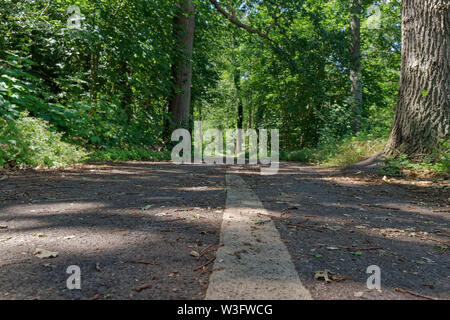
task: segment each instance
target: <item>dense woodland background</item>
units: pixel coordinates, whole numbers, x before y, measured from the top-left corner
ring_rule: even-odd
[[[170,148],[170,131],[180,125],[191,126],[193,120],[203,120],[206,127],[225,128],[279,128],[282,159],[342,165],[357,161],[369,155],[383,150],[392,127],[398,97],[401,62],[401,0],[364,1],[356,0],[194,1],[195,14],[172,0],[69,0],[27,1],[4,0],[0,2],[0,122],[0,165],[63,166],[86,160],[121,160],[166,159]],[[449,171],[449,143],[444,138],[439,145],[422,157],[419,164],[414,164],[401,154],[389,160],[394,172],[402,166],[423,167],[442,172]],[[174,116],[176,99],[185,93],[181,88],[185,83],[175,76],[182,67],[192,70],[188,115],[191,123],[180,123],[180,116]],[[187,32],[178,27],[183,23],[195,22],[192,57],[187,57],[181,41]],[[67,21],[75,11],[67,9],[72,5],[79,6],[82,15],[81,28],[68,28]]]

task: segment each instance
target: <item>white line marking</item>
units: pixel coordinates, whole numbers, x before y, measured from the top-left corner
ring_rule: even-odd
[[[261,202],[248,186],[242,178],[235,174],[226,174],[227,192],[226,209],[224,213],[221,231],[221,243],[225,245],[218,250],[214,264],[215,271],[211,275],[205,299],[210,300],[225,300],[229,299],[238,300],[276,300],[280,299],[293,300],[312,300],[311,295],[301,282],[287,249],[280,237],[279,233],[270,217],[264,216],[257,213],[268,214]]]

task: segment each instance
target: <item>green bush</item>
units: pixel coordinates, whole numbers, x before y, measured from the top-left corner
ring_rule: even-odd
[[[314,162],[314,153],[312,149],[302,149],[304,150],[294,151],[280,151],[280,160],[288,161],[305,162]]]
[[[370,140],[360,140],[356,137],[351,139],[346,140],[339,146],[337,148],[335,153],[330,155],[331,156],[321,163],[328,166],[345,166],[353,164],[363,160],[374,154],[383,150],[386,143],[386,140],[382,138]]]
[[[441,140],[439,146],[433,151],[431,155],[426,156],[422,161],[415,161],[411,159],[406,155],[402,154],[395,157],[386,158],[385,161],[386,167],[382,169],[382,173],[389,175],[401,175],[403,170],[423,171],[426,170],[437,173],[443,173],[450,174],[450,140]]]
[[[315,148],[307,148],[297,151],[284,151],[280,152],[280,156],[281,160],[290,161],[307,162],[311,162],[327,166],[346,166],[360,161],[378,152],[382,151],[386,142],[386,138],[374,138],[370,136],[360,135],[360,136],[349,138],[344,140],[339,143],[332,143],[322,144]]]
[[[140,161],[140,160],[155,161],[170,160],[171,154],[167,151],[157,151],[151,150],[141,147],[132,146],[127,149],[116,148],[118,147],[104,149],[95,151],[89,155],[88,161],[127,161],[131,160]]]
[[[13,161],[18,165],[28,165],[34,167],[62,167],[82,161],[86,154],[84,150],[79,147],[72,145],[62,141],[62,134],[52,131],[48,123],[44,120],[31,117],[26,113],[21,113],[18,118],[14,120],[10,120],[0,117],[0,167],[8,162]]]

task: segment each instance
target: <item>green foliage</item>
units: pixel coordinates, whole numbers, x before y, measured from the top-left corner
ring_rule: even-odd
[[[237,18],[256,29],[269,32],[272,43],[228,23],[214,10],[209,1],[196,1],[196,22],[193,61],[192,104],[192,118],[206,121],[204,126],[223,129],[237,126],[237,106],[242,102],[245,126],[251,128],[278,128],[280,132],[280,147],[285,150],[281,155],[284,159],[336,165],[342,165],[359,160],[381,148],[384,136],[391,126],[399,79],[401,33],[400,0],[376,1],[382,12],[381,28],[373,30],[365,26],[366,14],[362,14],[362,63],[364,90],[361,131],[368,134],[352,138],[354,115],[349,98],[350,94],[349,67],[350,63],[349,0],[260,1],[232,0],[226,8],[234,7]],[[176,53],[174,49],[173,23],[176,6],[173,0],[120,0],[102,1],[92,0],[24,1],[2,0],[0,7],[0,117],[17,126],[26,112],[37,121],[45,120],[52,133],[57,131],[60,140],[83,147],[92,152],[89,159],[114,161],[168,158],[167,154],[153,152],[151,147],[162,145],[170,136],[167,106],[173,92],[172,66]],[[79,6],[83,17],[81,30],[67,28],[67,7],[75,4]],[[433,164],[445,171],[449,159],[444,157]],[[370,1],[364,1],[364,13]]]
[[[344,139],[339,142],[330,142],[326,144],[322,144],[314,148],[305,148],[299,151],[284,151],[280,152],[280,159],[288,161],[309,162],[327,166],[346,166],[361,161],[374,154],[383,150],[386,143],[386,137],[375,138],[370,135],[360,134],[359,136]]]
[[[450,174],[450,140],[441,140],[440,145],[436,148],[432,154],[428,155],[421,161],[410,159],[404,153],[395,157],[386,158],[385,161],[386,167],[382,169],[383,174],[398,176],[402,175],[403,170],[410,170],[418,172],[425,171],[429,171],[440,174]]]
[[[386,139],[381,138],[372,140],[362,140],[354,137],[354,138],[346,140],[339,146],[337,147],[336,151],[330,154],[323,162],[324,165],[331,166],[344,166],[353,164],[363,160],[383,150],[386,143]]]
[[[40,119],[30,117],[25,113],[21,113],[15,121],[5,119],[0,117],[0,147],[0,167],[8,162],[13,161],[18,165],[29,165],[35,167],[39,166],[46,167],[62,167],[82,161],[87,153],[82,148],[71,145],[62,141],[62,135],[53,131],[47,122]]]
[[[24,110],[28,107],[36,110],[40,110],[44,104],[43,100],[40,98],[41,92],[38,86],[40,81],[36,77],[29,73],[32,67],[35,63],[28,59],[20,56],[12,52],[8,52],[5,59],[0,59],[0,116],[4,117],[9,120],[12,120],[18,117],[20,112]]]
[[[152,161],[157,161],[170,160],[171,156],[170,152],[166,151],[156,151],[147,149],[140,147],[135,147],[133,146],[128,149],[118,148],[111,148],[99,150],[94,152],[89,155],[89,161],[126,161],[133,160],[137,161],[141,160]]]
[[[303,151],[320,149],[323,155],[335,154],[338,143],[354,134],[352,125],[355,117],[351,103],[349,74],[350,58],[349,5],[348,1],[309,0],[299,1],[232,1],[237,17],[249,25],[261,30],[271,27],[270,37],[278,44],[268,43],[231,25],[224,31],[230,33],[216,39],[216,45],[220,50],[217,67],[222,71],[218,86],[209,90],[210,98],[195,115],[219,128],[236,127],[238,100],[240,96],[244,104],[244,124],[252,128],[278,128],[280,132],[280,148],[291,151],[289,157],[302,160],[319,158],[312,155],[317,151]],[[361,32],[364,97],[360,131],[372,133],[375,138],[385,136],[391,127],[397,96],[399,78],[401,33],[400,24],[400,0],[376,2],[382,12],[380,29],[368,29],[365,24],[369,2],[364,2],[363,26]],[[237,89],[233,81],[233,74],[237,69],[240,74],[241,87]],[[277,10],[283,10],[274,22]]]

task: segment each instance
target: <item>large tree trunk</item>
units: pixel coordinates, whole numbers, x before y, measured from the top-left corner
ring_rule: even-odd
[[[362,0],[352,0],[350,7],[350,12],[351,16],[350,21],[351,43],[350,52],[351,57],[350,66],[350,71],[351,89],[353,113],[354,113],[353,126],[354,131],[358,132],[360,128],[360,121],[362,110],[363,89],[361,71],[361,38],[360,34],[361,30],[361,20]]]
[[[438,143],[440,138],[449,138],[450,130],[450,6],[449,0],[403,0],[402,15],[402,60],[399,96],[393,128],[385,152],[389,155],[396,155],[403,153],[415,157],[419,157],[425,154],[429,154]]]
[[[175,61],[173,65],[172,70],[175,85],[169,105],[169,111],[172,115],[172,119],[177,125],[188,126],[189,121],[191,93],[192,65],[192,58],[194,35],[195,21],[193,0],[179,0],[177,4],[179,6],[178,13],[174,20],[174,33],[177,40]]]

